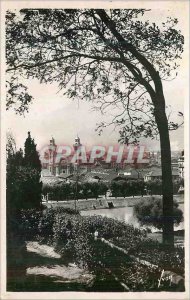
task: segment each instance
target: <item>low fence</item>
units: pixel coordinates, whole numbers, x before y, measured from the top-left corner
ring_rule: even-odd
[[[115,208],[120,207],[133,206],[139,201],[143,198],[142,197],[136,196],[135,197],[119,198],[115,198],[111,197],[109,198],[89,199],[88,200],[84,199],[77,200],[61,201],[52,201],[54,200],[43,202],[47,207],[56,207],[58,206],[67,208],[71,208],[81,210],[88,210],[106,208]],[[147,199],[151,197],[152,196],[144,196],[143,199]]]

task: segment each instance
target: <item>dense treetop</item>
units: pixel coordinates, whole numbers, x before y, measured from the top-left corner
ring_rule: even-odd
[[[107,10],[83,9],[79,10],[61,9],[25,9],[16,14],[11,11],[7,11],[6,22],[6,40],[7,74],[9,74],[7,81],[7,108],[14,107],[17,113],[22,113],[26,111],[32,98],[28,93],[26,88],[22,83],[22,78],[38,78],[41,83],[47,83],[58,82],[58,91],[62,91],[70,98],[90,100],[95,100],[95,107],[103,112],[112,105],[113,113],[117,111],[111,123],[121,127],[120,134],[122,141],[127,142],[125,132],[133,137],[133,141],[137,141],[140,136],[153,137],[158,134],[154,118],[154,112],[155,106],[158,102],[158,95],[162,93],[162,87],[159,80],[172,78],[176,76],[176,70],[183,51],[184,38],[180,31],[176,29],[177,19],[168,18],[160,27],[149,21],[144,21],[146,14],[146,10],[140,9],[127,9],[123,10],[117,9]],[[175,129],[179,126],[171,121],[168,128]],[[108,124],[102,123],[99,128],[101,133],[102,128]]]

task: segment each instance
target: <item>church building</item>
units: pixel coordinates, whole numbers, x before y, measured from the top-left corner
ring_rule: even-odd
[[[73,146],[73,151],[70,156],[64,157],[60,157],[60,159],[59,159],[57,151],[57,146],[55,142],[55,139],[52,137],[48,146],[48,151],[45,152],[46,162],[42,164],[42,176],[68,176],[77,172],[80,173],[88,172],[89,168],[87,163],[83,163],[77,159],[75,163],[70,162],[72,161],[71,160],[76,151],[82,146],[81,141],[80,143],[80,138],[77,136],[75,139]]]

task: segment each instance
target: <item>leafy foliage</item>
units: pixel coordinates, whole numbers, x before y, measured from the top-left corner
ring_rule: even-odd
[[[7,208],[6,212],[7,216],[7,264],[8,284],[12,284],[18,286],[25,281],[26,267],[24,262],[26,257],[26,246],[25,241],[37,234],[38,230],[37,231],[40,216],[42,212],[34,210],[29,215],[29,217],[23,214],[23,209],[34,208],[40,208],[41,204],[41,186],[40,177],[41,167],[38,155],[36,151],[36,146],[32,140],[31,145],[26,145],[24,154],[21,148],[17,152],[15,140],[12,135],[9,133],[7,137],[7,152],[6,187],[6,198]],[[31,157],[35,158],[36,165]]]
[[[152,195],[162,195],[162,180],[158,179],[154,179],[156,180],[153,180],[146,182],[146,186],[149,191],[150,191]],[[183,184],[181,180],[173,180],[173,193],[176,194],[177,194],[179,189],[182,184]]]
[[[15,77],[12,77],[10,81],[6,80],[7,95],[6,110],[8,110],[12,107],[14,107],[14,110],[16,113],[21,115],[28,111],[28,107],[29,105],[32,101],[32,96],[28,94],[27,87],[21,83],[18,83],[18,79],[17,81]]]
[[[113,197],[125,197],[139,195],[143,195],[146,193],[145,188],[150,191],[152,195],[162,195],[162,181],[158,179],[159,180],[155,180],[149,181],[145,184],[143,180],[123,180],[113,181],[110,183],[110,187],[111,193]],[[42,191],[44,195],[49,194],[49,199],[60,201],[58,200],[65,200],[74,199],[74,195],[76,194],[76,188],[75,183],[70,184],[66,183],[63,183],[55,185],[50,185],[44,184]],[[106,184],[99,182],[89,183],[91,182],[86,182],[78,184],[78,189],[77,198],[79,199],[98,198],[99,195],[105,195],[106,191],[108,190],[108,186]],[[173,182],[173,190],[176,195],[182,183],[178,179]]]
[[[23,84],[19,83],[22,76],[29,78],[37,78],[41,82],[47,83],[57,82],[60,90],[70,98],[83,99],[90,101],[95,100],[94,108],[106,112],[112,105],[112,110],[115,116],[108,124],[103,121],[97,129],[100,135],[105,126],[112,124],[119,126],[120,140],[125,143],[132,141],[136,143],[140,137],[155,137],[158,132],[154,117],[155,107],[154,99],[158,91],[153,89],[153,84],[157,85],[160,79],[167,79],[175,77],[179,59],[183,50],[184,39],[180,31],[176,29],[177,19],[168,18],[160,27],[146,20],[146,9],[113,9],[109,11],[90,9],[79,10],[35,9],[22,9],[18,15],[10,11],[7,12],[6,21],[6,42],[7,72],[8,76],[7,85],[8,89],[7,96],[7,107],[15,107],[16,112],[23,113],[32,100]],[[177,129],[178,125],[172,121],[168,124],[170,129]]]
[[[34,144],[34,140],[31,140],[31,144],[28,144],[28,139],[26,140],[25,147],[25,154],[21,149],[15,152],[15,148],[11,146],[11,141],[10,138],[7,144],[7,202],[8,212],[13,211],[20,211],[20,209],[28,208],[32,208],[39,207],[41,202],[41,193],[42,183],[40,182],[41,170],[41,166],[38,154],[36,150],[36,145]]]
[[[112,196],[119,197],[119,196],[123,197],[130,196],[139,195],[143,195],[144,193],[144,181],[142,180],[120,180],[116,182],[112,181],[111,185],[110,187],[112,192]]]
[[[20,213],[20,226],[19,230],[22,235],[23,235],[25,240],[28,241],[33,239],[33,238],[39,234],[39,223],[42,217],[42,211],[37,209],[22,209]],[[49,221],[50,223],[50,220]]]
[[[105,217],[99,216],[84,217],[77,214],[69,213],[63,208],[57,208],[53,209],[48,209],[42,214],[37,213],[38,223],[38,235],[32,239],[37,238],[44,243],[48,243],[54,246],[61,254],[69,256],[71,260],[80,265],[88,267],[95,271],[103,271],[107,267],[114,269],[114,272],[119,272],[122,277],[122,281],[126,279],[126,285],[130,282],[134,284],[133,288],[137,287],[139,283],[143,289],[143,283],[146,289],[146,284],[151,283],[150,279],[155,270],[151,268],[143,266],[138,263],[129,264],[119,268],[117,263],[123,263],[123,258],[121,253],[111,249],[110,247],[102,246],[102,242],[95,242],[94,237],[94,232],[98,230],[98,238],[104,238],[112,242],[116,245],[127,250],[129,254],[157,265],[162,269],[170,270],[183,275],[184,273],[184,249],[177,247],[172,248],[148,238],[146,231],[135,228],[133,226],[117,220]],[[34,223],[36,228],[36,218],[33,211],[25,211],[22,219],[26,227],[31,228]],[[125,254],[124,263],[130,262]],[[125,272],[132,268],[128,275]],[[140,284],[140,277],[143,281]],[[70,224],[68,227],[68,221]],[[147,274],[147,280],[145,275]]]
[[[40,174],[41,170],[41,162],[39,156],[39,155],[36,149],[36,145],[34,141],[35,140],[31,138],[30,132],[28,132],[28,136],[25,142],[24,147],[24,164],[30,167],[35,168]]]
[[[171,167],[171,156],[169,130],[176,130],[180,125],[168,119],[164,94],[162,80],[172,78],[177,75],[176,70],[183,51],[184,38],[180,31],[176,29],[177,19],[170,18],[159,27],[155,24],[143,20],[147,11],[143,9],[133,9],[123,10],[115,9],[108,11],[101,9],[61,10],[55,9],[22,9],[18,15],[8,10],[6,18],[6,50],[8,82],[9,82],[8,91],[11,91],[13,100],[8,96],[8,107],[19,104],[25,99],[24,107],[20,108],[21,114],[31,101],[26,90],[22,92],[20,80],[24,77],[28,79],[36,78],[41,82],[48,83],[57,82],[59,90],[71,98],[78,99],[95,100],[95,108],[103,112],[111,108],[113,118],[106,124],[103,120],[97,129],[100,135],[106,125],[114,125],[119,129],[120,142],[125,144],[132,143],[137,144],[140,138],[144,137],[155,138],[159,133],[160,141],[162,166],[164,213],[166,217],[173,208],[173,193]],[[164,242],[173,244],[173,224],[171,219],[163,229]],[[18,90],[21,87],[21,96],[15,97],[14,90]],[[181,112],[177,116],[182,117]]]
[[[77,192],[77,196],[76,193],[76,184],[74,183],[63,183],[55,185],[46,185],[45,183],[42,190],[44,195],[49,194],[49,199],[60,201],[58,200],[65,200],[74,199],[76,196],[78,200],[79,199],[97,198],[99,194],[100,195],[105,194],[108,188],[106,184],[93,182],[94,183],[92,183],[86,182],[78,184]]]
[[[134,213],[137,218],[142,225],[152,225],[157,228],[159,229],[163,228],[164,217],[163,214],[162,200],[163,199],[151,197],[153,198],[142,200],[134,206]],[[178,207],[179,205],[175,201],[174,204],[173,215],[168,216],[168,218],[172,218],[173,219],[174,223],[178,225],[183,219],[183,213]]]

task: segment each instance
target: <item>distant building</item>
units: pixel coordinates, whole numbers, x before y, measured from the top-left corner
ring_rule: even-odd
[[[78,170],[78,171],[83,172],[88,170],[87,164],[83,164],[78,160],[77,159],[75,163],[70,162],[73,155],[73,153],[71,153],[71,155],[67,157],[60,157],[60,160],[57,154],[57,146],[55,143],[55,139],[52,137],[49,144],[48,149],[49,150],[44,153],[44,157],[46,158],[46,162],[42,164],[42,177],[51,176],[57,176],[63,178],[61,179],[65,179]],[[73,147],[74,151],[72,152],[76,152],[78,148],[82,146],[80,142],[80,138],[77,136],[74,143]],[[80,168],[79,167],[80,164]]]
[[[133,180],[138,179],[143,179],[144,177],[144,172],[146,172],[146,169],[141,169],[129,168],[118,172],[118,176],[120,176],[124,178],[125,179],[129,179]]]
[[[171,162],[172,170],[174,168],[178,168],[178,158],[177,157],[173,157],[171,158]]]
[[[99,182],[108,183],[112,181],[113,180],[118,177],[118,175],[116,171],[111,169],[107,169],[99,168],[98,169],[94,169],[89,172],[85,173],[82,180],[86,182]]]
[[[161,168],[157,168],[157,169],[150,170],[149,172],[144,175],[144,180],[145,182],[155,180],[162,180],[162,172]],[[179,179],[178,169],[174,169],[173,167],[172,172],[172,179],[175,180]]]
[[[182,151],[181,155],[178,159],[178,168],[179,176],[182,180],[184,177],[184,151]]]

